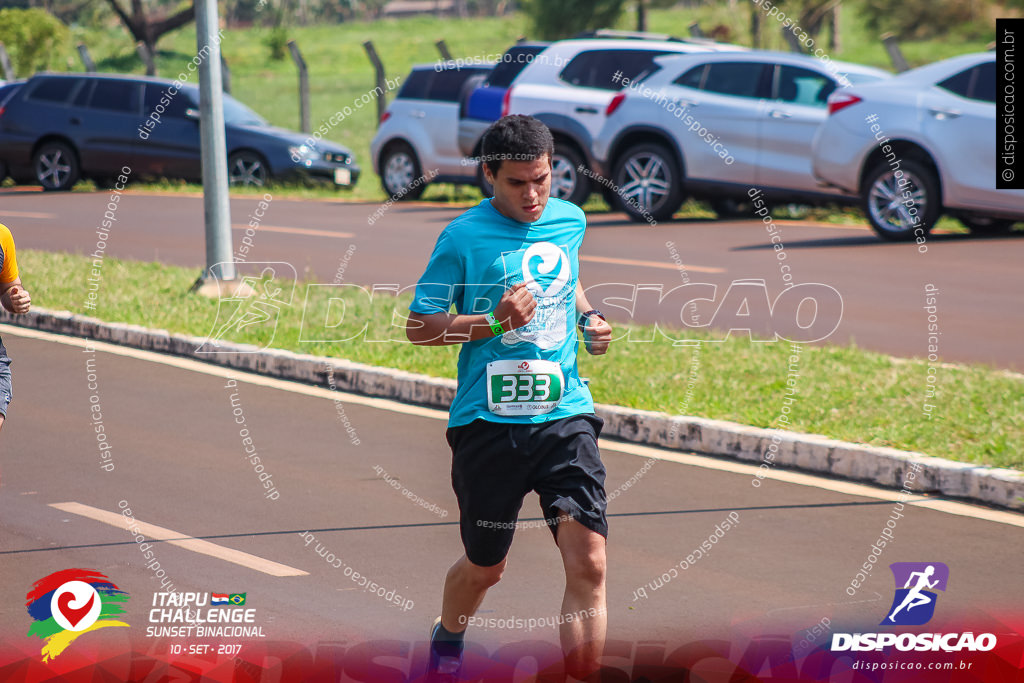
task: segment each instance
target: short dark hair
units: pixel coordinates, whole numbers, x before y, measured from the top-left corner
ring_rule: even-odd
[[[553,137],[547,126],[535,118],[524,115],[510,115],[501,118],[493,123],[484,133],[481,145],[481,162],[486,164],[493,174],[497,175],[503,161],[532,161],[547,156],[550,163],[554,149]]]

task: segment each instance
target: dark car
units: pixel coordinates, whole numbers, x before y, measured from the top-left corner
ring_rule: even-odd
[[[134,177],[168,177],[194,181],[201,179],[198,88],[189,84],[176,91],[171,80],[132,76],[88,74],[39,74],[29,79],[0,107],[0,159],[7,161],[9,174],[19,182],[37,182],[46,190],[69,190],[80,177],[105,182],[121,173],[122,166],[130,166]],[[261,186],[269,181],[300,177],[325,180],[339,186],[354,186],[360,172],[349,149],[323,140],[311,145],[305,135],[272,126],[239,101],[225,94],[223,102],[230,183]]]
[[[24,82],[23,80],[13,81],[0,83],[0,116],[2,116],[5,101],[11,97]],[[8,166],[1,153],[0,156],[0,183],[7,177],[7,170]],[[3,143],[0,143],[1,148]]]

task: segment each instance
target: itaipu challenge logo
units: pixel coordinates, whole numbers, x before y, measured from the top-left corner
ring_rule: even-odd
[[[43,662],[56,658],[77,638],[86,633],[107,627],[128,627],[130,624],[110,618],[124,612],[124,605],[130,596],[120,589],[103,574],[94,570],[74,568],[56,572],[37,581],[26,597],[27,610],[33,621],[27,634],[45,640],[41,653]]]

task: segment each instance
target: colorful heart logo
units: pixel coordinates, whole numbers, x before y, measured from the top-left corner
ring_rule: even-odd
[[[95,594],[90,594],[89,599],[83,607],[77,608],[70,607],[70,603],[78,597],[70,592],[66,592],[59,595],[57,602],[58,609],[73,627],[77,626],[90,612],[95,600]]]

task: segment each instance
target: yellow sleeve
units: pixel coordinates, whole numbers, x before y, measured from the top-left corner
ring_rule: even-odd
[[[0,224],[0,251],[3,257],[3,263],[0,269],[0,283],[8,283],[13,281],[19,277],[14,240],[10,230],[2,224]]]

